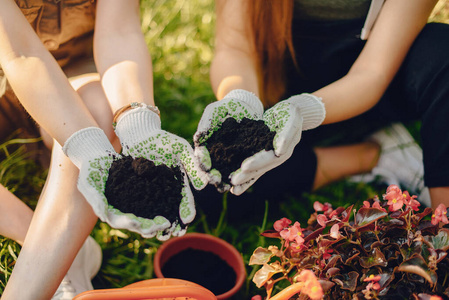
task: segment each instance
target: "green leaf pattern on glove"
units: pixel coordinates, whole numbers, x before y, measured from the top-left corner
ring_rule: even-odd
[[[265,123],[270,129],[272,131],[277,132],[281,132],[285,127],[288,121],[291,116],[289,110],[289,104],[280,102],[277,105],[266,111],[263,118]],[[276,135],[273,141],[274,149],[276,150],[278,149],[277,144],[278,135]]]
[[[212,114],[210,126],[207,135],[204,135],[199,138],[199,143],[202,144],[207,141],[210,137],[215,131],[219,130],[223,122],[228,118],[233,118],[239,122],[244,118],[248,118],[253,119],[257,117],[250,113],[247,108],[239,102],[235,100],[231,99],[232,100],[226,101],[222,100],[224,103],[214,108]]]

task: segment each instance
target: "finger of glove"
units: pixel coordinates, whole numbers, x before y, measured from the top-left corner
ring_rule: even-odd
[[[256,163],[252,166],[257,166],[256,168],[252,168],[248,169],[243,167],[237,171],[231,174],[231,182],[233,186],[242,185],[256,178],[257,179],[267,172],[277,167],[283,163],[291,156],[292,152],[289,152],[281,157],[277,157],[272,154],[271,156],[266,152],[264,156],[260,155],[261,161]]]
[[[200,169],[205,171],[207,174],[207,180],[209,184],[211,184],[215,185],[220,183],[222,179],[221,173],[217,170],[215,169],[211,169],[211,165],[212,165],[211,161],[210,154],[206,147],[202,146],[201,146],[194,148],[194,157],[198,164]]]
[[[247,181],[244,183],[239,185],[235,185],[231,187],[230,192],[235,195],[238,196],[242,194],[256,182],[259,177],[257,178],[253,178],[248,181]]]
[[[281,102],[269,110],[264,115],[264,119],[265,123],[271,130],[276,132],[273,142],[276,156],[281,156],[295,147],[300,140],[302,132],[302,127],[303,119],[300,111],[298,107],[290,104]]]
[[[242,162],[239,173],[246,172],[250,172],[255,171],[259,169],[264,168],[268,165],[272,165],[276,158],[275,154],[273,150],[268,151],[264,150],[262,150],[247,159],[246,159]],[[237,174],[230,176],[234,179],[238,174]]]
[[[246,183],[250,182],[255,179],[257,179],[267,172],[273,169],[281,164],[281,159],[277,158],[275,158],[272,162],[272,163],[266,165],[258,169],[250,171],[243,171],[239,170],[239,171],[232,174],[231,181],[232,185],[235,186],[243,185]]]
[[[187,174],[188,175],[193,186],[197,190],[201,190],[208,184],[209,180],[209,175],[201,166],[198,159],[195,157],[193,149],[189,143],[184,139],[180,137],[170,134],[172,138],[172,143],[171,148],[175,157],[180,160],[181,163]]]
[[[182,197],[181,202],[179,208],[179,215],[181,220],[183,224],[190,224],[194,219],[196,215],[196,211],[194,197],[190,188],[190,186],[186,176],[185,175],[182,191]]]
[[[211,168],[212,164],[209,151],[208,151],[207,147],[203,146],[199,146],[194,148],[194,156],[198,162],[199,166],[205,171],[209,171]]]

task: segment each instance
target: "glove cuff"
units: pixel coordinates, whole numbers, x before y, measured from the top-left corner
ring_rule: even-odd
[[[154,112],[143,107],[139,107],[127,111],[122,114],[117,122],[115,129],[116,134],[120,140],[122,146],[129,145],[134,145],[142,141],[150,136],[153,131],[161,129],[161,121],[159,116]]]
[[[71,135],[64,144],[62,148],[65,155],[69,157],[72,162],[79,168],[80,168],[83,161],[88,161],[91,157],[103,156],[108,153],[112,154],[116,152],[115,151],[106,135],[103,130],[97,127],[89,127],[80,130]]]
[[[301,114],[303,117],[303,125],[302,129],[303,131],[312,129],[317,127],[322,124],[325,118],[326,114],[325,107],[322,101],[322,98],[315,96],[311,94],[304,93],[302,94],[293,96],[288,99],[294,102],[300,108]]]
[[[264,109],[263,105],[261,101],[254,93],[241,89],[235,89],[226,94],[222,100],[229,99],[236,99],[240,101],[240,102],[244,102],[251,110],[261,115],[263,114]]]

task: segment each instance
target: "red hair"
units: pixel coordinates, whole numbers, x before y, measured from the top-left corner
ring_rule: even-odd
[[[252,37],[257,55],[257,63],[261,98],[265,106],[270,106],[278,102],[285,91],[285,85],[284,60],[288,51],[296,64],[293,47],[291,26],[293,15],[293,0],[249,0],[247,4],[250,26],[249,30]]]

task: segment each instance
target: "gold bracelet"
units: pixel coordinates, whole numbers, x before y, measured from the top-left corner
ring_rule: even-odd
[[[132,109],[141,107],[146,108],[157,114],[159,116],[160,116],[160,112],[157,106],[154,106],[143,103],[137,102],[131,102],[133,103],[124,106],[119,109],[114,113],[113,117],[112,124],[115,129],[116,126],[118,117],[124,112],[128,110],[128,109]]]

